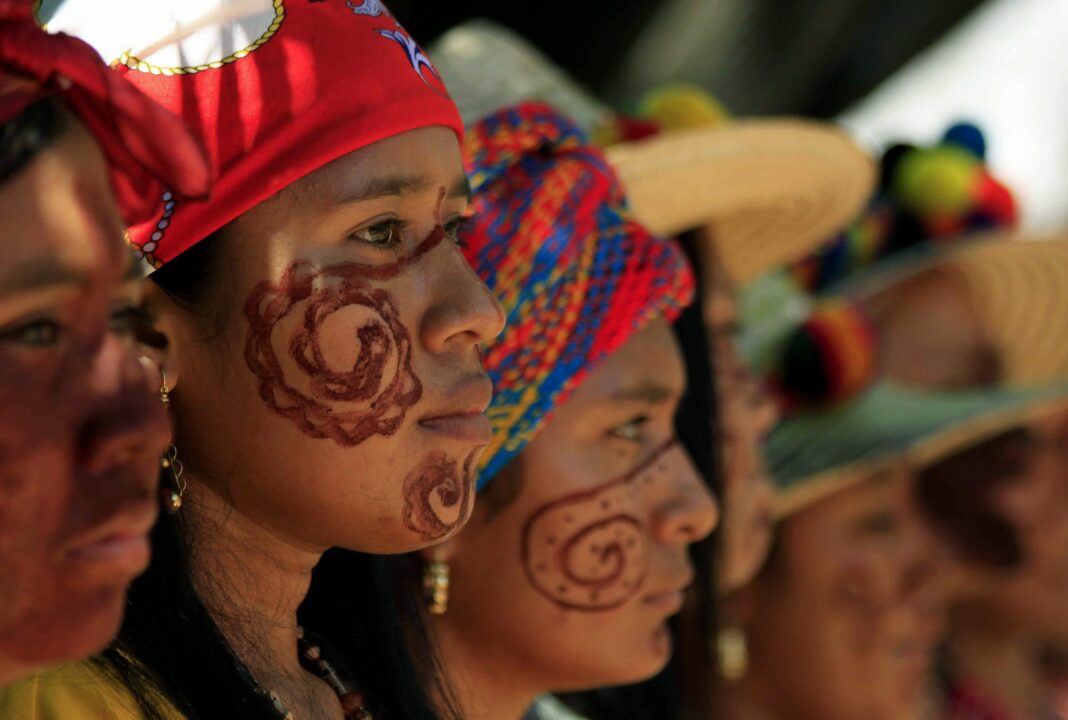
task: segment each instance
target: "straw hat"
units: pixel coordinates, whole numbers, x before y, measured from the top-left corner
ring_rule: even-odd
[[[860,302],[870,301],[883,294],[891,295],[898,286],[926,271],[938,269],[959,278],[987,342],[999,358],[1001,379],[1005,384],[1018,385],[1047,381],[1057,377],[1068,377],[1068,233],[1023,236],[998,233],[975,238],[947,251],[919,253],[903,258],[866,277],[859,277],[830,290],[836,295]]]
[[[780,490],[778,514],[788,515],[833,492],[889,470],[922,467],[1068,403],[1068,235],[1026,240],[995,234],[965,242],[949,250],[916,252],[835,288],[834,298],[868,301],[934,269],[960,278],[970,307],[982,328],[983,340],[1000,360],[999,386],[942,392],[909,388],[884,379],[840,407],[797,412],[781,422],[769,436],[765,449],[768,466]]]
[[[776,515],[783,518],[829,495],[887,472],[921,468],[1064,406],[1068,399],[1068,383],[1024,389],[994,389],[937,393],[909,388],[882,380],[849,404],[834,409],[796,415],[780,423],[769,436],[764,448],[769,470],[777,486]]]
[[[735,281],[744,282],[812,250],[858,214],[870,195],[876,179],[874,162],[852,141],[833,125],[792,118],[735,121],[714,127],[696,127],[611,146],[606,151],[622,180],[635,215],[652,231],[666,236],[709,224],[727,270]],[[531,99],[548,102],[573,118],[588,134],[613,117],[615,112],[592,97],[520,36],[487,21],[473,21],[448,31],[430,49],[430,54],[468,124],[500,107]]]

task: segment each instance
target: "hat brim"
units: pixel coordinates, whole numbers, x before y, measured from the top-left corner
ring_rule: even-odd
[[[947,271],[962,280],[972,308],[987,341],[999,357],[1001,381],[1009,385],[1034,384],[1068,376],[1068,247],[1068,233],[1032,235],[990,233],[960,241],[953,249],[927,247],[906,253],[852,279],[828,288],[826,294],[865,303],[931,270]]]
[[[769,470],[779,490],[776,508],[777,517],[788,516],[827,496],[896,468],[921,468],[1014,427],[1028,423],[1044,413],[1068,405],[1068,384],[1062,383],[1027,389],[996,389],[948,392],[924,392],[883,381],[849,404],[833,410],[799,414],[780,423],[769,436],[765,449]]]
[[[744,283],[776,267],[803,257],[825,242],[861,211],[874,189],[876,170],[873,160],[843,132],[830,124],[794,118],[737,120],[721,127],[688,129],[610,147],[605,151],[621,178],[634,213],[654,233],[670,235],[709,225],[729,275],[736,282]]]

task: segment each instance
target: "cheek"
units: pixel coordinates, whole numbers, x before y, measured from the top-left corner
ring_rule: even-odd
[[[620,607],[633,598],[642,587],[650,568],[652,537],[647,522],[648,515],[646,493],[652,492],[669,471],[670,464],[663,462],[663,457],[676,445],[673,439],[654,452],[650,458],[626,475],[588,490],[574,493],[542,505],[529,516],[522,528],[521,563],[530,584],[544,597],[561,608],[584,611],[602,611]]]
[[[307,436],[330,440],[343,447],[353,447],[376,435],[393,435],[403,423],[408,410],[422,398],[422,383],[412,370],[412,340],[392,294],[366,280],[356,264],[341,264],[317,269],[305,263],[294,263],[279,283],[260,283],[247,300],[245,310],[249,328],[245,354],[246,363],[258,381],[259,395],[270,410],[294,423]]]
[[[618,485],[584,498],[570,498],[545,506],[529,519],[523,530],[522,561],[529,581],[537,591],[560,607],[583,610],[605,610],[621,606],[640,589],[645,578],[649,562],[647,532],[627,495],[627,487]]]

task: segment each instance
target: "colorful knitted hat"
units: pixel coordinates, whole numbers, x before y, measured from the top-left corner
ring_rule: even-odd
[[[180,195],[197,198],[207,195],[212,175],[203,151],[182,125],[179,120],[108,69],[89,45],[69,36],[44,34],[34,21],[31,0],[0,0],[0,123],[6,122],[37,102],[51,96],[59,97],[92,133],[108,161],[114,191],[125,220],[131,223],[145,220],[155,210],[151,197],[160,194],[163,183]]]
[[[478,486],[483,486],[537,434],[555,407],[561,404],[595,366],[659,314],[671,320],[691,301],[694,284],[691,270],[676,243],[653,236],[631,216],[619,180],[602,154],[574,124],[544,104],[526,103],[497,112],[469,128],[464,147],[475,196],[472,219],[462,232],[469,262],[502,302],[508,317],[505,332],[486,348],[484,361],[496,389],[488,414],[495,427],[494,440],[485,453]]]
[[[207,148],[219,181],[210,201],[181,202],[168,189],[154,197],[156,211],[152,221],[130,228],[131,240],[155,266],[162,265],[229,222],[312,171],[355,150],[406,131],[427,126],[446,126],[463,136],[459,115],[429,59],[379,0],[309,2],[305,0],[156,0],[148,4],[122,0],[43,0],[39,15],[50,31],[63,30],[86,40],[141,90],[181,116]]]

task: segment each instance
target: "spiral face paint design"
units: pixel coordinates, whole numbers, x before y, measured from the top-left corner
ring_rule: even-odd
[[[391,435],[399,428],[407,412],[422,397],[422,384],[411,368],[412,342],[390,293],[368,282],[386,280],[395,277],[450,236],[439,223],[409,256],[388,265],[341,263],[319,269],[302,260],[291,264],[278,283],[265,281],[256,286],[245,303],[245,314],[250,326],[245,352],[246,364],[259,380],[259,392],[264,402],[276,413],[293,421],[307,436],[331,439],[342,447],[352,447],[375,435]],[[325,333],[329,336],[351,331],[353,344],[324,344],[320,337]],[[281,356],[288,356],[290,362],[283,366]]]
[[[404,523],[424,540],[429,541],[443,539],[464,524],[470,515],[475,477],[477,451],[472,451],[465,460],[461,469],[456,460],[449,458],[443,451],[433,451],[424,458],[418,467],[407,476],[404,483],[405,506],[403,516]]]
[[[654,481],[666,468],[659,460],[678,442],[673,438],[656,450],[649,459],[624,476],[588,490],[572,494],[543,505],[533,513],[524,525],[521,551],[525,575],[537,591],[562,608],[583,611],[603,611],[621,606],[638,592],[646,577],[649,561],[647,530],[641,520],[626,511],[635,505],[632,497],[641,487]]]

